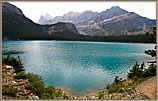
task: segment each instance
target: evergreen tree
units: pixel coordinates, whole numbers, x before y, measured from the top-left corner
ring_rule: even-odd
[[[25,71],[25,70],[22,63],[21,59],[20,59],[18,55],[18,58],[11,57],[11,56],[9,53],[8,56],[5,58],[2,57],[2,63],[5,64],[12,66],[13,66],[14,70],[15,68],[15,73],[19,73],[20,72]]]
[[[127,76],[129,79],[135,79],[135,80],[142,77],[156,76],[156,61],[153,61],[152,64],[149,65],[147,69],[144,69],[144,61],[140,66],[136,61],[136,63],[130,71]],[[148,39],[154,40],[155,44],[156,42],[156,28],[157,27],[153,28],[153,33],[151,33],[147,32],[146,35],[150,38]],[[155,50],[145,50],[145,53],[151,56],[156,58],[156,45],[154,49]]]
[[[156,44],[156,27],[153,28],[153,33],[151,33],[147,32],[146,34],[150,40],[153,40]],[[145,49],[145,53],[152,56],[152,57],[156,57],[156,45],[155,48],[152,50],[148,50],[146,51]],[[155,60],[155,62],[156,62],[156,61]]]
[[[140,77],[141,77],[142,73],[142,68],[141,70],[142,66],[140,69],[140,65],[136,62],[136,63],[130,71],[130,73],[128,73],[127,77],[130,79],[136,79]]]

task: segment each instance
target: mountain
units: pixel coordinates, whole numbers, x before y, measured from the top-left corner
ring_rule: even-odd
[[[86,11],[82,13],[72,12],[67,13],[63,16],[52,18],[54,19],[63,21],[64,19],[68,19],[63,22],[59,22],[51,24],[42,25],[34,23],[33,21],[28,18],[23,14],[22,10],[11,4],[3,1],[2,6],[2,39],[5,40],[74,40],[91,41],[120,42],[154,42],[150,40],[149,40],[147,36],[142,34],[134,34],[134,35],[129,33],[130,29],[130,27],[132,32],[133,31],[137,32],[142,29],[143,25],[143,29],[147,29],[149,25],[153,25],[152,21],[150,19],[144,18],[134,13],[129,12],[122,10],[119,12],[115,9],[121,9],[117,7],[113,7],[112,9],[115,14],[111,15],[109,11],[109,10],[99,13],[90,11]],[[123,31],[125,30],[127,35],[123,34],[117,35],[112,36],[115,31]],[[50,15],[48,14],[44,16],[40,16],[47,20],[52,20]],[[133,30],[132,29],[137,27],[134,27],[138,25],[138,30]],[[81,31],[86,32],[86,35],[82,35]],[[106,32],[110,33],[109,35],[105,36]],[[76,25],[76,26],[72,23],[70,23],[74,21]],[[133,27],[130,25],[134,23]],[[105,14],[107,16],[102,16]],[[43,21],[45,20],[41,20],[39,21]],[[114,30],[111,32],[109,31]],[[78,27],[79,31],[77,29]],[[117,12],[114,11],[116,10]],[[98,17],[97,19],[95,18]]]
[[[104,20],[89,26],[89,25],[82,26],[78,26],[78,30],[82,31],[85,35],[87,32],[87,35],[92,35],[107,36],[111,36],[128,35],[134,35],[145,34],[146,32],[151,30],[151,28],[149,28],[155,26],[155,20],[151,20],[147,18],[143,17],[140,16],[134,13],[130,12],[119,16],[115,16],[111,18],[105,19]]]
[[[106,10],[99,13],[98,12],[86,11],[81,13],[73,12],[72,11],[62,16],[58,16],[53,18],[54,19],[49,20],[49,23],[66,22],[70,22],[75,24],[79,33],[83,35],[98,36],[111,36],[130,35],[141,35],[146,33],[146,31],[150,31],[151,29],[151,27],[156,26],[156,21],[154,20],[149,19],[145,17],[143,17],[133,12],[129,12],[123,9],[122,9],[118,6],[114,6],[109,9]],[[46,23],[42,22],[40,23],[44,24]]]
[[[26,17],[25,16],[21,10],[15,6],[9,3],[5,2],[3,2],[2,5],[2,38],[5,39],[23,39],[61,39],[65,36],[67,39],[71,39],[71,36],[79,35],[77,30],[74,24],[70,23],[59,23],[48,25],[40,25],[35,23]],[[60,38],[59,35],[60,37],[62,33],[62,37]],[[48,15],[47,16],[48,18]]]

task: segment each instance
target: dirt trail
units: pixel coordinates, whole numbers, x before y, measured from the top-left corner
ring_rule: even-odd
[[[143,82],[137,86],[136,85],[136,89],[135,87],[136,91],[142,93],[151,99],[156,99],[156,77],[157,76],[153,77]]]

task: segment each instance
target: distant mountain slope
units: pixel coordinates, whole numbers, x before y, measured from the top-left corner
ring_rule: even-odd
[[[21,10],[15,6],[9,3],[5,2],[3,2],[2,5],[2,32],[2,38],[5,39],[53,39],[53,38],[55,39],[57,35],[55,34],[61,34],[67,32],[69,32],[65,35],[68,36],[71,38],[71,34],[76,35],[79,33],[74,25],[75,24],[69,23],[60,23],[49,25],[40,25],[35,23],[29,19],[25,17],[25,16]]]
[[[101,31],[103,32],[107,32],[109,33],[111,29],[115,31],[119,31],[123,29],[124,30],[122,25],[125,25],[122,23],[127,23],[126,27],[125,28],[129,26],[130,29],[130,21],[137,23],[134,18],[138,18],[143,19],[137,15],[137,16],[133,13],[127,13],[124,11],[120,13],[116,13],[117,16],[111,15],[113,16],[112,18],[107,17],[107,19],[103,21],[96,20],[93,18],[99,14],[96,12],[86,11],[78,18],[83,20],[82,21],[78,23],[78,29],[82,30],[89,34],[85,35],[80,34],[75,26],[75,25],[69,22],[59,22],[54,24],[46,25],[40,25],[35,23],[26,17],[25,16],[21,10],[15,6],[9,3],[3,1],[2,6],[2,39],[5,40],[76,40],[89,41],[93,41],[120,42],[151,42],[153,41],[149,40],[147,36],[142,34],[138,35],[127,35],[123,34],[116,36],[105,36],[105,33],[101,33]],[[67,18],[76,19],[73,17],[79,14],[77,13],[69,12],[69,15],[64,15],[66,19]],[[148,23],[148,19],[145,18],[147,23],[152,25],[152,23]],[[50,18],[52,17],[48,16],[47,15],[47,19],[51,20]],[[144,29],[146,29],[146,25],[144,23]],[[134,19],[132,20],[127,20],[126,22],[127,17],[129,19]],[[137,27],[141,30],[141,27]],[[125,13],[126,14],[123,14],[121,13]],[[97,21],[94,23],[92,22]],[[121,14],[123,15],[119,15],[119,14]],[[86,16],[86,18],[83,17]],[[99,18],[102,19],[102,18],[103,17]],[[121,21],[124,20],[124,22]],[[142,20],[141,25],[143,21]],[[134,25],[137,26],[137,25],[138,24]],[[94,36],[91,35],[95,34],[94,35]],[[88,25],[87,23],[88,20]]]
[[[128,35],[134,35],[145,34],[147,30],[148,31],[152,30],[151,29],[150,27],[153,27],[155,25],[155,21],[148,19],[144,17],[142,17],[134,13],[130,12],[119,16],[115,16],[111,18],[107,19],[104,19],[104,20],[89,26],[89,25],[82,26],[78,26],[79,31],[82,31],[85,35],[87,32],[87,35],[92,35],[107,36],[111,36]]]
[[[129,35],[134,35],[145,34],[145,32],[150,30],[151,28],[149,27],[152,27],[156,25],[156,21],[141,16],[133,12],[129,12],[125,10],[124,10],[117,6],[114,6],[109,9],[106,10],[99,13],[97,12],[87,11],[80,13],[74,12],[70,12],[61,16],[54,17],[53,19],[49,19],[49,22],[47,19],[47,24],[53,23],[60,22],[71,22],[75,24],[79,32],[84,35],[99,36],[110,36]],[[45,22],[39,22],[42,24],[46,24]]]

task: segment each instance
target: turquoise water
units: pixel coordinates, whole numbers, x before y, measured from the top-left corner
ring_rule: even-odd
[[[156,45],[154,44],[131,43],[102,42],[70,41],[3,41],[2,46],[2,55],[5,56],[10,53],[15,57],[20,56],[24,65],[26,72],[32,72],[41,75],[45,84],[50,85],[59,86],[63,86],[71,88],[75,92],[79,94],[80,93],[90,89],[93,90],[103,89],[106,85],[112,83],[116,75],[121,77],[126,78],[128,72],[132,67],[136,60],[139,63],[144,62],[142,61],[152,60],[152,58],[144,53],[145,50],[152,49]]]

